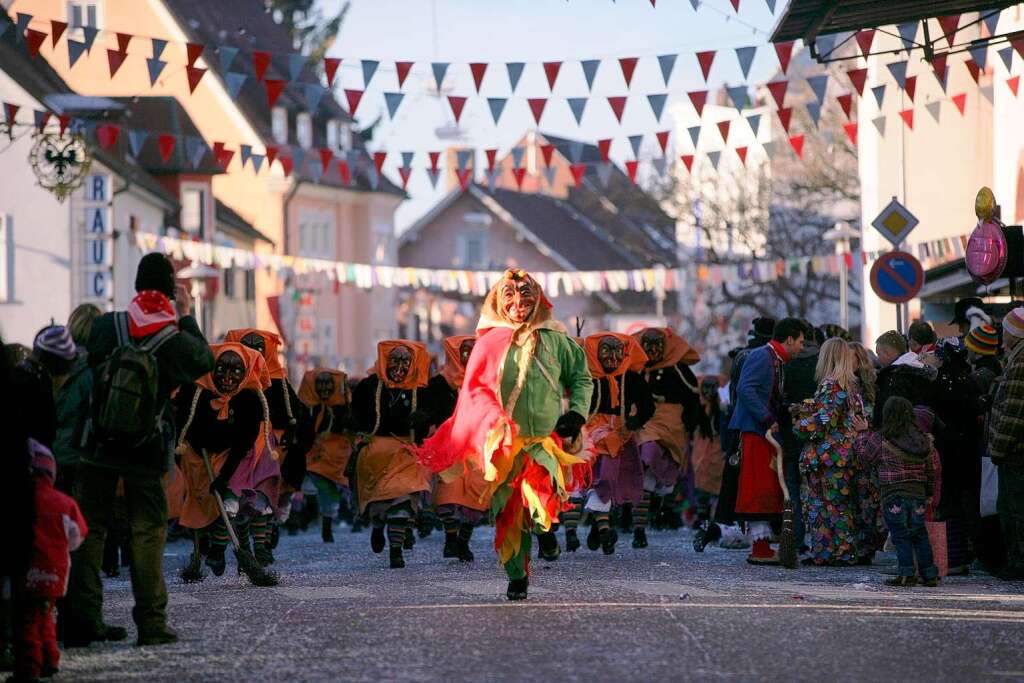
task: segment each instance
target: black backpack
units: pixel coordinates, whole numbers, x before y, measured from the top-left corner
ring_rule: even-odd
[[[97,368],[94,375],[92,429],[97,444],[125,448],[133,448],[145,443],[159,430],[162,417],[162,407],[158,398],[159,378],[156,351],[179,331],[171,324],[136,345],[129,335],[127,312],[118,312],[114,317],[118,345]]]

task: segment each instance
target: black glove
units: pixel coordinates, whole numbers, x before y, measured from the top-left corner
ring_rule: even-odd
[[[586,422],[586,418],[574,411],[569,411],[560,417],[557,422],[555,427],[555,431],[558,436],[564,439],[573,440],[579,436],[582,428]]]
[[[626,418],[625,423],[627,430],[632,431],[636,431],[643,427],[645,423],[639,416],[630,416]]]

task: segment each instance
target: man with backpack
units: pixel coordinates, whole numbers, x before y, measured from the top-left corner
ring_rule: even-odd
[[[166,539],[167,503],[162,479],[171,462],[176,435],[169,399],[174,388],[191,383],[213,369],[213,356],[191,312],[192,301],[185,288],[176,286],[172,264],[163,254],[147,254],[140,263],[135,282],[136,295],[126,312],[105,313],[94,321],[88,344],[89,363],[94,373],[91,418],[91,434],[95,448],[80,466],[77,498],[91,531],[76,558],[70,595],[75,622],[65,625],[65,646],[85,646],[94,641],[124,639],[125,629],[106,625],[102,621],[102,583],[99,575],[110,508],[119,480],[123,481],[133,558],[131,571],[134,600],[133,618],[138,630],[138,646],[174,643],[178,635],[166,625],[167,592],[163,576],[163,553]]]

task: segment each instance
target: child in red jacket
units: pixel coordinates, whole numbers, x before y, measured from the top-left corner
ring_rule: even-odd
[[[25,582],[18,604],[16,619],[15,680],[32,680],[53,675],[58,671],[59,657],[56,634],[55,601],[66,594],[70,562],[70,552],[78,548],[87,534],[86,523],[75,500],[53,488],[56,477],[56,462],[50,450],[33,439],[28,439],[35,487],[35,519],[33,525],[33,550]]]

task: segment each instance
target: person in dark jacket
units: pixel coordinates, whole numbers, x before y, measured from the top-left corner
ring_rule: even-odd
[[[936,369],[923,363],[915,353],[908,351],[907,340],[899,333],[891,329],[876,340],[876,354],[882,366],[877,377],[877,392],[872,421],[872,426],[877,429],[881,426],[883,407],[888,399],[893,396],[900,396],[907,399],[915,406],[921,405],[930,406],[932,402],[932,385],[937,373]]]
[[[166,623],[167,594],[163,571],[163,553],[166,539],[167,501],[162,478],[171,461],[176,432],[169,404],[172,390],[191,383],[213,369],[213,356],[195,319],[191,315],[192,300],[184,286],[176,286],[173,267],[166,255],[151,253],[141,258],[134,287],[138,293],[127,311],[128,331],[133,341],[145,340],[171,324],[178,331],[154,352],[158,368],[157,415],[161,416],[148,438],[135,448],[114,448],[99,444],[80,467],[77,499],[91,531],[79,552],[79,561],[72,567],[70,602],[77,623],[66,623],[65,644],[83,646],[98,640],[124,639],[125,629],[105,626],[102,616],[103,587],[99,576],[109,507],[119,480],[123,480],[128,517],[131,527],[133,618],[138,628],[138,645],[154,645],[175,642],[178,636]],[[95,319],[87,347],[90,366],[96,369],[118,348],[118,314],[107,313]]]
[[[35,338],[31,355],[15,366],[13,386],[15,393],[27,408],[26,413],[29,436],[48,448],[52,449],[57,433],[57,419],[55,394],[66,378],[76,357],[75,347],[67,328],[63,326],[51,325],[41,330]]]

